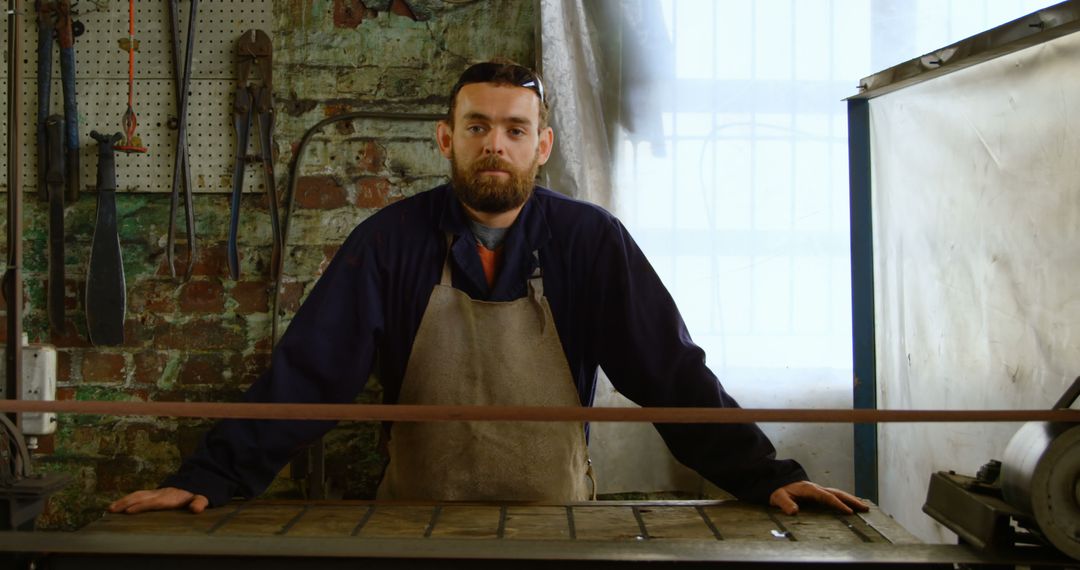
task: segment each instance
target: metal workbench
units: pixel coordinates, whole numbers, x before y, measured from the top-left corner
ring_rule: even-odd
[[[0,553],[37,561],[37,568],[69,569],[122,568],[231,568],[257,563],[260,570],[279,568],[508,568],[604,568],[618,566],[713,566],[720,563],[759,568],[792,566],[907,567],[914,565],[949,568],[954,564],[1065,563],[1064,558],[1044,550],[1032,550],[1020,560],[987,554],[956,545],[923,545],[875,506],[866,514],[846,516],[814,508],[788,518],[774,509],[732,501],[599,502],[560,505],[518,504],[430,504],[356,501],[317,502],[254,501],[234,504],[197,515],[179,511],[107,516],[77,532],[0,532]]]

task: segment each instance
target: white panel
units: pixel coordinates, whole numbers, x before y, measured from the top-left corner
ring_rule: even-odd
[[[1080,239],[1080,208],[1076,181],[1080,179],[1080,119],[1075,103],[1080,94],[1080,33],[871,100],[877,364],[880,407],[892,409],[1005,409],[1048,408],[1080,371]],[[920,511],[931,472],[950,469],[971,474],[990,458],[999,458],[1017,424],[889,424],[879,427],[881,506],[922,539],[953,541],[951,536]]]
[[[195,192],[227,192],[231,189],[232,161],[235,151],[232,108],[235,85],[235,42],[246,29],[263,29],[273,36],[274,19],[271,0],[239,0],[227,2],[205,1],[199,3],[188,118],[190,163]],[[168,1],[136,1],[135,36],[140,45],[135,57],[134,109],[138,122],[137,132],[149,150],[147,155],[117,156],[117,179],[119,191],[171,192],[176,132],[168,128],[169,118],[177,116],[169,18],[167,12]],[[79,5],[85,10],[80,19],[88,31],[75,42],[82,189],[93,188],[96,178],[97,144],[89,135],[91,131],[120,132],[127,103],[127,53],[119,48],[119,40],[128,38],[128,2],[83,2]],[[31,10],[23,20],[22,45],[22,80],[23,186],[28,189],[34,188],[37,157],[34,126],[37,113],[37,17]],[[53,47],[51,107],[54,112],[63,113],[58,46]],[[248,165],[245,177],[245,192],[261,191],[262,183],[261,167]],[[258,154],[257,129],[252,124],[248,154]],[[189,1],[180,1],[182,34],[186,30]],[[0,142],[0,173],[6,168],[6,134]],[[6,37],[6,17],[0,25],[0,36]],[[0,128],[6,133],[6,117],[0,116]],[[254,82],[260,78],[254,70],[248,80]],[[95,11],[94,4],[102,5],[106,11]],[[6,181],[0,179],[0,189],[6,190]],[[6,65],[0,71],[0,76],[6,76]],[[283,173],[284,163],[276,169]]]
[[[23,380],[21,384],[21,394],[19,399],[27,401],[55,401],[56,389],[57,354],[54,346],[43,344],[27,344],[25,333],[23,337],[22,360]],[[56,413],[28,412],[20,414],[21,429],[24,435],[31,436],[49,435],[56,431]],[[6,374],[6,350],[0,349],[0,375]],[[6,398],[6,387],[0,384],[0,399]]]
[[[55,401],[56,385],[57,352],[52,345],[24,345],[23,364],[24,380],[20,399],[28,401]],[[33,412],[21,414],[21,428],[24,435],[35,436],[49,435],[56,431],[56,413]]]

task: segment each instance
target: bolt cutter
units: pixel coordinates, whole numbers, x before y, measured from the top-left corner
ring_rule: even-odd
[[[238,279],[240,271],[237,245],[240,199],[243,186],[244,171],[248,159],[246,155],[253,110],[257,116],[257,121],[261,154],[257,160],[262,163],[265,179],[265,186],[271,220],[272,240],[271,278],[275,278],[281,254],[281,232],[279,224],[272,147],[272,137],[274,126],[274,114],[272,92],[272,44],[268,35],[262,30],[248,30],[239,40],[237,46],[237,87],[234,105],[234,125],[237,135],[237,146],[235,158],[227,255],[230,274],[233,279]],[[248,85],[248,77],[253,66],[257,67],[261,78],[261,85]]]
[[[70,0],[58,0],[51,2],[37,0],[35,4],[38,15],[38,105],[37,124],[38,180],[39,198],[49,200],[46,176],[49,170],[46,120],[50,115],[52,52],[54,41],[59,43],[60,59],[63,94],[64,146],[66,150],[66,199],[70,204],[78,198],[80,180],[78,114],[76,99],[74,35]]]

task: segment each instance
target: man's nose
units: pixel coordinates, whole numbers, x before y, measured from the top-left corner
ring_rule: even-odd
[[[497,129],[491,129],[487,134],[485,139],[484,152],[486,154],[503,155],[505,152],[505,138],[501,132]]]

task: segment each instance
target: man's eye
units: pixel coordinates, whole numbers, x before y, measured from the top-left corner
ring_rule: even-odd
[[[527,133],[524,129],[516,128],[514,129],[510,129],[509,133],[513,136],[518,137],[526,135]]]
[[[467,132],[474,134],[479,134],[485,131],[484,127],[477,125],[470,125],[466,127]]]

